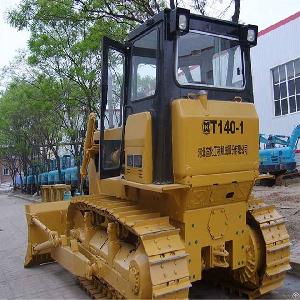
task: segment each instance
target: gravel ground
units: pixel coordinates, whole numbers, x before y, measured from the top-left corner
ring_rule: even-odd
[[[287,226],[291,241],[293,245],[300,243],[300,220],[299,222],[300,214],[300,178],[296,178],[294,179],[288,179],[286,182],[287,185],[269,187],[263,186],[255,186],[254,189],[253,194],[255,197],[263,199],[266,203],[270,204],[274,204],[277,208],[281,215],[285,217]]]

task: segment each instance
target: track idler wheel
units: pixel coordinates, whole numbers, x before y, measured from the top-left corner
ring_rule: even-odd
[[[152,287],[150,274],[149,263],[147,255],[146,255],[142,246],[139,247],[134,258],[129,265],[129,280],[131,288],[132,293],[137,297],[135,298],[143,299],[147,299],[152,297]]]
[[[249,239],[248,245],[246,247],[246,262],[244,267],[233,271],[234,279],[236,281],[243,286],[248,289],[255,289],[259,287],[259,272],[262,266],[263,251],[263,242],[258,232],[256,231],[248,225]]]

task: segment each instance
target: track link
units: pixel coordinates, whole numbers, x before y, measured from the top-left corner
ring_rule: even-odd
[[[231,294],[234,293],[240,296],[244,295],[251,299],[259,297],[281,286],[284,280],[286,272],[290,269],[289,261],[290,251],[290,247],[289,236],[286,229],[284,219],[277,211],[274,206],[266,205],[262,200],[256,199],[250,199],[248,207],[248,224],[252,230],[256,233],[253,237],[255,238],[255,243],[260,256],[260,268],[258,272],[256,271],[257,263],[254,256],[253,250],[249,244],[251,250],[245,266],[232,272],[217,270],[211,270],[208,274],[208,280],[213,284],[222,287]]]
[[[111,222],[118,223],[121,230],[127,230],[132,233],[143,246],[148,257],[149,267],[152,288],[152,298],[187,298],[189,289],[191,287],[187,265],[187,254],[183,243],[179,235],[179,230],[170,224],[168,217],[161,217],[159,213],[148,209],[143,208],[133,202],[122,199],[117,199],[113,197],[89,196],[81,196],[73,199],[70,204],[69,210],[79,210],[83,213],[90,211],[100,217],[104,217]],[[126,298],[124,291],[119,290],[103,278],[95,277],[92,282],[81,278],[80,280],[81,284],[92,298],[95,294],[99,298],[103,294],[103,290],[108,291],[105,297],[111,296],[113,298]],[[94,287],[101,287],[101,292]]]
[[[79,285],[80,285],[85,291],[89,296],[92,299],[98,300],[99,299],[124,299],[124,297],[119,293],[113,287],[108,285],[105,281],[102,281],[95,277],[91,280],[88,280],[84,278],[80,277],[77,277]]]
[[[260,287],[256,290],[252,296],[259,296],[268,292],[282,285],[286,272],[291,268],[289,263],[290,261],[290,248],[291,244],[289,240],[289,236],[285,224],[284,218],[281,216],[273,205],[266,205],[261,199],[252,199],[249,205],[249,212],[256,224],[260,229],[265,245],[265,262],[264,260],[265,267],[262,275],[260,273]]]

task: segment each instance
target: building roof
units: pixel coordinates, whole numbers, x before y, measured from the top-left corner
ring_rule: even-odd
[[[290,22],[300,17],[300,11],[298,11],[298,12],[270,26],[265,29],[261,30],[258,34],[259,37],[268,33]]]

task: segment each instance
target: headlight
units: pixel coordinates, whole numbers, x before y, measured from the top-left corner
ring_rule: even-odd
[[[257,42],[258,32],[258,27],[254,25],[242,25],[240,30],[241,42],[251,47],[252,46],[256,46]]]
[[[254,29],[248,29],[247,37],[247,41],[251,43],[255,42],[256,38],[256,33]]]
[[[179,15],[178,28],[183,31],[187,30],[187,16],[183,14],[181,14]]]
[[[170,11],[169,32],[169,39],[173,39],[177,34],[179,35],[183,35],[189,32],[190,20],[190,11],[186,9],[177,7],[177,8]]]

